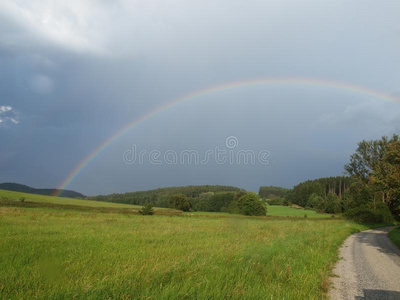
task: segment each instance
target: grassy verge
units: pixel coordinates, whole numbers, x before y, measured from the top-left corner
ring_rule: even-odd
[[[396,244],[400,249],[400,228],[394,228],[396,229],[392,229],[388,234],[388,236],[394,244]]]
[[[45,207],[38,208],[0,207],[0,298],[10,299],[55,298],[100,299],[118,298],[173,299],[177,298],[220,299],[320,299],[325,297],[330,269],[337,258],[337,249],[350,233],[362,230],[363,226],[342,220],[293,218],[280,220],[276,219],[229,216],[210,218],[206,216],[189,217],[149,216],[91,211],[67,210],[56,210]]]

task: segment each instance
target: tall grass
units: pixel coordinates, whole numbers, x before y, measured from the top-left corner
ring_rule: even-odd
[[[297,218],[282,220],[259,218],[228,216],[210,218],[205,216],[183,217],[126,215],[124,214],[53,210],[46,208],[35,209],[0,206],[0,299],[63,299],[67,298],[84,299],[244,299],[320,299],[325,297],[330,267],[336,259],[338,247],[349,234],[363,227],[343,220],[324,220]]]

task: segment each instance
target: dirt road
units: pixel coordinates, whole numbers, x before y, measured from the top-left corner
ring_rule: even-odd
[[[335,267],[334,274],[338,276],[332,279],[333,287],[329,293],[330,299],[338,300],[345,299],[359,300],[364,299],[370,300],[375,299],[379,300],[394,299],[400,300],[400,250],[391,242],[387,236],[388,231],[392,228],[381,228],[366,231],[351,235],[344,243],[340,250],[339,256],[342,258]]]

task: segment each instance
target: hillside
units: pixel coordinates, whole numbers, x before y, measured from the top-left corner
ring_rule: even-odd
[[[54,195],[55,191],[55,189],[38,189],[27,186],[22,184],[14,183],[1,183],[0,185],[0,189],[5,190],[19,192],[34,194],[43,195]],[[86,198],[86,196],[78,192],[69,190],[60,190],[60,194],[58,196],[62,197],[77,198]]]

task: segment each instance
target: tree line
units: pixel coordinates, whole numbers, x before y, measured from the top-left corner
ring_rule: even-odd
[[[266,206],[256,193],[249,193],[243,189],[231,186],[209,185],[203,185],[201,186],[195,186],[173,187],[161,188],[153,190],[135,192],[120,194],[102,195],[91,197],[88,199],[99,201],[103,201],[129,204],[142,205],[143,209],[139,212],[142,214],[152,214],[152,206],[159,207],[172,208],[184,211],[226,212],[248,215],[266,215]]]
[[[392,222],[394,218],[400,221],[400,143],[398,135],[394,135],[390,138],[384,137],[378,140],[361,141],[345,168],[348,176],[341,176],[322,178],[302,182],[290,189],[272,186],[262,186],[259,190],[259,194],[249,193],[242,189],[230,186],[209,185],[162,188],[148,191],[143,191],[120,194],[102,195],[89,198],[95,200],[141,205],[150,205],[160,207],[168,207],[188,211],[226,212],[250,215],[265,215],[267,209],[265,203],[272,205],[290,205],[295,204],[299,206],[333,214],[342,213],[346,216],[360,222],[387,223]]]
[[[145,205],[151,202],[154,206],[168,208],[169,206],[169,199],[171,195],[182,194],[192,199],[198,198],[201,194],[208,193],[233,192],[242,192],[246,191],[238,187],[215,185],[200,185],[197,186],[169,187],[150,190],[124,193],[116,193],[108,195],[102,195],[87,197],[91,200],[138,205]]]
[[[190,198],[183,194],[173,195],[169,197],[169,207],[185,211],[190,211],[188,210],[196,211],[219,212],[225,212],[253,216],[266,216],[267,208],[265,202],[262,201],[257,193],[251,192],[247,192],[242,190],[235,192],[216,192],[218,193],[209,192],[201,193],[198,197]]]
[[[328,213],[341,213],[350,218],[360,222],[389,223],[395,219],[400,221],[400,143],[398,135],[394,135],[390,138],[384,137],[378,140],[360,141],[356,150],[351,156],[349,162],[344,168],[348,176],[331,177],[305,181],[295,186],[285,194],[282,203],[286,205],[294,204]]]

